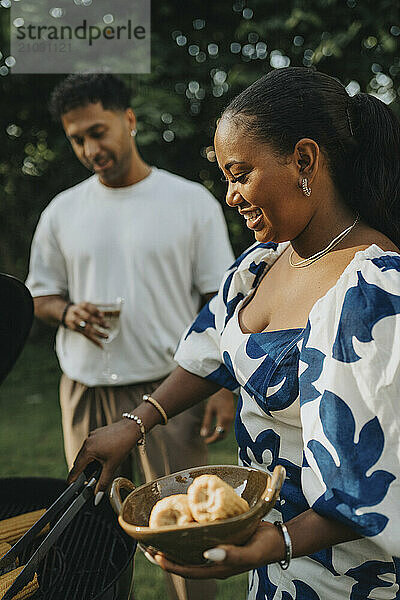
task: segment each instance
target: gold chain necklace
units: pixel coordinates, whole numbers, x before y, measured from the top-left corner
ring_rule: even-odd
[[[359,215],[357,215],[355,220],[352,225],[347,228],[331,241],[327,247],[311,256],[294,264],[292,259],[294,254],[293,248],[289,256],[289,263],[291,267],[298,268],[302,268],[306,267],[310,265],[324,256],[328,253],[344,239],[351,231],[359,221]]]

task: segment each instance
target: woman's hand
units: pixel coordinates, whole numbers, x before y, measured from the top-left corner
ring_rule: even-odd
[[[113,474],[142,436],[139,426],[135,421],[128,419],[123,419],[114,424],[94,430],[85,441],[76,458],[68,477],[68,483],[73,482],[91,461],[96,460],[103,465],[102,473],[96,488],[97,493],[105,491],[113,478]],[[178,366],[152,395],[165,409],[169,418],[179,413],[214,393],[219,389],[218,385],[188,372]],[[161,415],[155,407],[147,402],[143,402],[135,409],[134,414],[140,418],[145,427],[146,432],[150,431],[154,426],[161,423]]]
[[[222,579],[268,564],[283,560],[285,555],[285,546],[282,534],[278,528],[271,523],[261,521],[256,531],[244,546],[220,545],[210,553],[208,559],[215,559],[213,564],[202,566],[184,566],[173,563],[166,559],[161,553],[147,554],[148,559],[155,562],[165,570],[186,578],[201,579],[215,578]],[[309,509],[285,523],[291,538],[293,551],[293,558],[312,554],[324,548],[328,548],[334,545],[361,538],[359,534],[341,522],[324,517]]]
[[[147,554],[147,558],[156,563],[164,570],[191,579],[209,579],[213,578],[224,579],[279,560],[283,560],[285,552],[283,538],[279,530],[272,523],[260,522],[258,529],[244,546],[224,545],[217,546],[218,551],[225,551],[225,557],[221,560],[212,562],[208,565],[200,566],[184,566],[171,562],[160,553]],[[217,554],[223,555],[223,552],[218,552]],[[211,552],[209,558],[215,553]]]
[[[113,474],[119,465],[126,457],[141,437],[141,433],[139,427],[134,421],[128,419],[124,419],[111,425],[97,429],[91,432],[79,451],[68,477],[68,483],[72,483],[92,460],[96,460],[102,464],[102,472],[96,488],[96,492],[104,492],[112,481]]]

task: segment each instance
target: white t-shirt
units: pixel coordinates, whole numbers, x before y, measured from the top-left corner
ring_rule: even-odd
[[[200,296],[217,290],[225,270],[234,260],[221,207],[212,195],[200,185],[154,167],[149,176],[134,185],[121,188],[106,188],[95,175],[56,196],[42,214],[33,240],[27,285],[34,297],[58,294],[68,297],[75,303],[86,301],[96,303],[113,301],[119,296],[124,298],[120,334],[109,344],[111,369],[119,374],[118,385],[156,380],[167,375],[176,366],[173,357],[180,335],[198,311]],[[90,386],[104,384],[102,351],[80,333],[59,327],[56,338],[56,350],[62,370],[70,378]]]

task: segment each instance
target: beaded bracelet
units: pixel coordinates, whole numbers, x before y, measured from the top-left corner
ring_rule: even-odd
[[[168,418],[166,413],[164,409],[157,400],[156,400],[151,396],[148,394],[144,394],[143,397],[143,401],[146,401],[152,404],[160,414],[161,415],[163,420],[163,424],[166,425],[168,421]]]
[[[137,443],[138,446],[142,446],[144,449],[145,443],[145,439],[146,433],[144,425],[140,417],[138,417],[138,416],[128,412],[124,412],[122,415],[123,418],[127,418],[136,422],[140,429],[141,434],[141,438]]]
[[[65,320],[66,315],[68,310],[71,305],[73,305],[73,302],[67,302],[67,303],[64,308],[63,311],[60,322],[63,327],[66,328],[67,328],[67,326]]]
[[[286,526],[283,522],[279,521],[275,521],[274,524],[281,532],[283,536],[285,547],[285,556],[284,560],[278,562],[282,569],[285,570],[288,568],[291,561],[292,555],[292,544],[290,536]]]

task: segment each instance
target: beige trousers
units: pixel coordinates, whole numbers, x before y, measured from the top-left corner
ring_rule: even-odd
[[[97,386],[90,388],[78,382],[72,381],[63,373],[60,383],[60,399],[65,453],[68,467],[71,468],[76,455],[90,431],[120,420],[122,413],[134,410],[142,401],[143,394],[150,394],[160,385],[161,381],[110,387]],[[119,469],[119,474],[134,480],[135,468],[139,471],[141,481],[149,480],[193,466],[207,465],[207,448],[199,434],[204,410],[203,404],[198,404],[173,418],[166,426],[158,426],[146,435],[146,457],[135,448],[130,459]],[[175,576],[167,576],[167,583],[171,600],[214,600],[217,585],[212,580],[204,581],[184,580]]]

